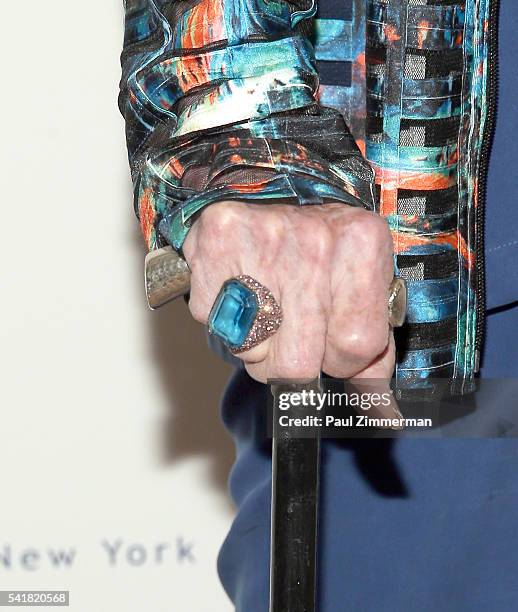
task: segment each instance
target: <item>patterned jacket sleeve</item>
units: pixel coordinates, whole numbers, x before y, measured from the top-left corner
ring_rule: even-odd
[[[135,210],[150,251],[168,243],[180,249],[192,218],[204,206],[221,198],[267,202],[280,197],[297,204],[318,204],[330,200],[373,208],[373,172],[363,158],[340,114],[318,104],[316,97],[318,78],[313,48],[308,37],[317,0],[125,0],[125,35],[119,105],[126,121],[127,140],[134,191]]]

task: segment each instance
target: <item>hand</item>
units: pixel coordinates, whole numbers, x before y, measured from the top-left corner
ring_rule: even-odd
[[[210,310],[225,280],[241,274],[250,275],[270,289],[283,309],[283,322],[275,335],[253,349],[239,354],[251,376],[262,383],[271,378],[315,378],[321,370],[336,378],[391,378],[395,359],[394,340],[388,324],[388,289],[394,273],[391,235],[384,219],[375,213],[339,204],[301,207],[283,204],[254,204],[228,201],[211,205],[205,209],[190,231],[184,245],[184,254],[192,272],[189,308],[195,319],[206,325]]]

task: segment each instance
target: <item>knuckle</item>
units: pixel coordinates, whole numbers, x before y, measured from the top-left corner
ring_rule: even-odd
[[[352,221],[353,227],[349,227],[349,231],[354,235],[358,246],[362,251],[363,254],[370,254],[379,256],[380,252],[388,254],[392,253],[392,240],[389,227],[385,219],[376,213],[368,211],[358,211],[361,213],[354,217]]]
[[[239,222],[239,212],[231,205],[217,203],[207,207],[203,212],[199,220],[200,224],[199,232],[197,237],[198,251],[202,260],[217,260],[224,256],[234,245],[239,246],[236,242],[236,227]]]
[[[239,240],[240,252],[244,254],[244,258],[248,265],[252,264],[254,269],[266,271],[270,274],[275,264],[285,251],[286,243],[287,225],[285,215],[274,210],[269,211],[266,207],[255,207],[251,211],[246,223],[242,225]]]
[[[385,350],[388,340],[388,334],[371,327],[358,327],[351,330],[341,345],[341,350],[357,361],[367,363],[373,360]]]
[[[255,230],[261,235],[257,238],[264,244],[265,249],[275,249],[276,245],[283,242],[286,231],[286,223],[283,215],[275,214],[277,211],[272,211],[267,216],[262,223],[255,225]]]
[[[206,207],[202,212],[200,216],[200,220],[204,231],[212,232],[219,236],[232,232],[235,223],[239,221],[240,212],[236,203],[232,202],[218,202]]]
[[[312,218],[303,229],[302,235],[304,239],[310,246],[310,252],[313,258],[317,261],[327,261],[331,255],[333,244],[333,237],[332,232],[326,223],[319,221],[315,222]]]

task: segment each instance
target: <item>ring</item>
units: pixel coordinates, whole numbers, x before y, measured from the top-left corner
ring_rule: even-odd
[[[210,333],[220,338],[229,348],[235,354],[251,349],[264,341],[276,332],[282,321],[282,310],[270,290],[250,276],[240,275],[226,281],[216,299],[209,315],[208,324]]]
[[[406,284],[404,280],[398,277],[394,277],[389,288],[388,311],[389,309],[389,325],[393,328],[402,326],[405,320],[407,307],[407,295]]]

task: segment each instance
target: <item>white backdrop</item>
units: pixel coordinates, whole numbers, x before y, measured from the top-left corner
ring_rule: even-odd
[[[70,589],[73,612],[229,612],[232,608],[216,577],[216,554],[233,517],[225,482],[233,457],[232,442],[218,421],[218,398],[230,370],[207,351],[202,328],[190,320],[183,302],[151,314],[145,306],[142,276],[144,250],[132,209],[122,121],[116,106],[122,33],[122,0],[56,0],[50,4],[31,0],[3,5],[1,102],[2,258],[0,428],[0,589]]]

